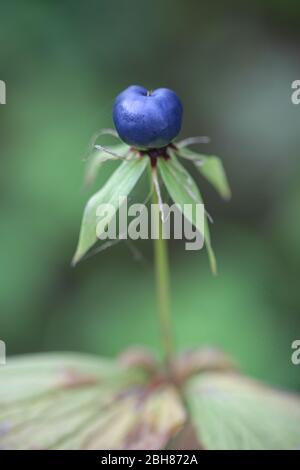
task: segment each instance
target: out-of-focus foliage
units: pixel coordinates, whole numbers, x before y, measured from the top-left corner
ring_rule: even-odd
[[[170,247],[172,271],[173,302],[178,348],[214,343],[234,355],[245,371],[280,386],[300,388],[298,368],[291,363],[291,342],[300,335],[299,303],[300,233],[299,211],[300,159],[299,108],[290,103],[290,83],[298,77],[299,6],[290,1],[253,2],[245,8],[240,2],[154,1],[110,1],[22,2],[13,0],[1,3],[0,28],[0,78],[7,84],[7,105],[0,105],[0,214],[0,338],[6,342],[8,354],[47,350],[72,350],[114,355],[130,344],[144,343],[159,350],[159,335],[156,317],[152,263],[151,241],[131,244],[124,242],[71,269],[70,262],[76,246],[82,211],[88,196],[97,190],[117,163],[109,162],[102,168],[93,187],[86,192],[83,188],[84,161],[87,146],[94,132],[111,124],[111,105],[117,93],[134,82],[151,88],[166,86],[174,88],[183,101],[185,110],[182,136],[209,135],[213,141],[198,148],[202,153],[221,155],[234,194],[230,203],[222,202],[191,164],[189,168],[198,182],[214,222],[211,232],[219,263],[219,277],[211,277],[205,253],[185,252],[182,243],[172,242]],[[141,251],[143,257],[136,259],[136,249]],[[145,187],[135,197],[145,193]]]
[[[190,406],[192,416],[202,443],[205,448],[216,450],[255,450],[298,449],[300,434],[300,404],[299,397],[264,387],[259,383],[237,375],[207,373],[191,379],[187,386],[187,399]]]
[[[182,449],[183,443],[194,449],[254,450],[259,449],[298,449],[300,436],[300,402],[299,397],[272,389],[228,369],[227,357],[217,352],[200,350],[178,357],[173,363],[173,376],[177,383],[181,383],[181,391],[171,382],[165,380],[161,370],[157,370],[155,362],[146,351],[127,352],[117,361],[81,354],[49,354],[24,356],[10,360],[0,375],[0,448],[4,450],[37,449],[163,449],[167,447]],[[134,354],[148,360],[148,368],[129,367],[130,356],[132,362]],[[190,376],[189,366],[198,366],[198,374]],[[210,365],[212,369],[209,373],[204,367]],[[193,431],[193,439],[189,432],[190,427]]]
[[[102,449],[162,449],[185,423],[186,414],[178,392],[173,385],[164,383],[156,386],[146,381],[147,375],[133,369],[126,370],[114,361],[86,355],[52,354],[25,357],[12,360],[1,375],[0,410],[0,448],[6,450],[55,449],[64,450],[77,449],[93,450]]]

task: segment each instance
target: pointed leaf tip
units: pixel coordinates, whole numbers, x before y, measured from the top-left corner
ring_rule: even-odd
[[[203,176],[211,183],[223,199],[228,200],[231,198],[231,191],[222,161],[216,156],[209,156],[201,155],[202,161],[203,159],[203,164],[198,167],[198,169]]]
[[[172,152],[172,157],[167,162],[163,159],[158,159],[158,166],[162,179],[171,198],[180,210],[186,204],[204,204],[198,188],[195,182],[191,176],[181,164]],[[204,228],[204,233],[202,233],[208,254],[211,271],[215,276],[217,273],[217,265],[215,255],[211,245],[210,235],[207,217],[205,215]],[[200,234],[204,227],[197,226],[197,221],[194,217],[194,211],[192,211],[190,222],[199,230]]]
[[[208,254],[211,271],[214,276],[217,276],[218,274],[218,270],[216,258],[214,252],[211,247],[208,250]]]
[[[178,155],[189,160],[193,161],[193,162],[197,169],[202,175],[215,189],[220,195],[223,199],[228,200],[231,198],[231,191],[224,167],[222,162],[220,158],[214,155],[204,155],[188,149],[184,147],[179,149]]]
[[[123,162],[111,176],[100,190],[91,197],[86,205],[83,216],[77,249],[71,263],[73,267],[78,263],[99,238],[99,232],[97,235],[97,224],[101,218],[96,215],[97,208],[102,204],[108,204],[114,207],[116,211],[119,209],[122,198],[127,197],[138,181],[147,166],[149,159],[145,158],[137,159]],[[113,212],[106,219],[108,225],[114,216]],[[102,228],[104,233],[105,227]]]

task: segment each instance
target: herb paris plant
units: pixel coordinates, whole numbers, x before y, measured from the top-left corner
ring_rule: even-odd
[[[97,229],[100,218],[97,214],[97,209],[101,203],[109,203],[117,210],[123,197],[127,197],[147,167],[152,177],[151,188],[153,195],[153,204],[158,203],[159,208],[163,206],[160,187],[160,178],[164,184],[170,196],[181,212],[187,203],[193,210],[183,213],[201,233],[203,228],[196,217],[196,211],[192,207],[203,202],[199,189],[191,176],[178,160],[180,157],[192,160],[204,177],[213,184],[224,198],[230,198],[230,190],[221,161],[217,157],[201,155],[188,149],[189,145],[201,142],[201,138],[187,139],[177,143],[173,140],[180,131],[183,109],[180,100],[173,91],[163,88],[150,92],[140,86],[130,86],[116,98],[113,109],[113,118],[118,134],[111,130],[101,131],[120,137],[127,145],[109,148],[96,145],[89,173],[89,179],[103,161],[119,159],[122,163],[105,184],[89,201],[85,209],[82,224],[78,246],[73,261],[74,265],[91,249],[101,235]],[[173,348],[169,291],[169,273],[166,243],[163,239],[164,224],[159,220],[159,236],[155,243],[155,258],[159,315],[162,330],[167,370],[171,368]],[[215,275],[217,270],[215,257],[211,244],[208,223],[206,219],[203,232],[212,271]],[[111,222],[109,216],[105,222]],[[102,231],[107,228],[103,224]]]

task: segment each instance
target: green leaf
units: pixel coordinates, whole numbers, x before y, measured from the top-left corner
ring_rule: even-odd
[[[179,395],[171,384],[161,384],[149,386],[149,377],[145,372],[135,369],[125,369],[117,362],[87,355],[56,353],[8,359],[6,366],[0,367],[0,449],[22,450],[20,449],[76,449],[163,449],[183,425],[186,417]]]
[[[185,388],[185,396],[192,420],[198,434],[198,438],[205,448],[215,450],[225,450],[296,449],[300,449],[300,398],[291,394],[274,390],[255,381],[236,374],[214,373],[204,373],[189,380]]]
[[[126,156],[128,152],[129,148],[126,144],[119,144],[108,147],[111,153],[106,152],[104,148],[100,149],[94,148],[88,157],[85,175],[85,185],[89,186],[93,183],[103,163],[109,160],[123,160]]]
[[[97,236],[96,229],[98,221],[100,218],[96,216],[97,207],[101,204],[110,204],[117,210],[119,207],[121,197],[127,197],[136,184],[146,167],[149,161],[149,158],[140,158],[135,160],[123,162],[112,175],[102,188],[95,194],[91,197],[86,206],[84,211],[78,246],[72,262],[73,266],[77,263],[97,241]]]
[[[231,196],[231,192],[223,164],[220,158],[216,156],[211,155],[211,156],[200,154],[192,151],[186,148],[180,148],[178,154],[182,157],[187,159],[192,160],[196,167],[199,171],[212,185],[216,190],[223,198],[228,200]]]
[[[191,176],[179,162],[173,154],[171,159],[165,160],[162,158],[158,158],[158,167],[163,181],[171,198],[181,211],[184,204],[195,204],[199,203],[204,204],[198,188],[195,182]],[[204,233],[204,237],[212,272],[216,275],[217,269],[215,256],[211,244],[210,236],[207,218],[205,216]],[[195,215],[195,211],[192,211],[190,221],[201,233],[202,227],[197,227],[197,221]]]

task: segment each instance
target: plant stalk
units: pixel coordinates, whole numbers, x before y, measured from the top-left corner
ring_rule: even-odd
[[[153,190],[152,202],[155,206],[158,213],[154,219],[155,223],[159,222],[156,228],[157,238],[154,238],[154,257],[155,267],[156,289],[157,300],[160,325],[162,338],[166,371],[170,374],[172,366],[174,353],[174,345],[173,332],[171,318],[170,282],[169,264],[167,240],[163,238],[163,225],[159,211],[159,200],[155,186]]]

